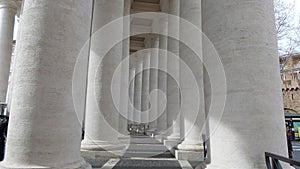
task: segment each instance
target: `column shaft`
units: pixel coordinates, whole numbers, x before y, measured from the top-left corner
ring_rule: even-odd
[[[167,17],[165,18],[161,18],[160,21],[160,30],[161,34],[159,37],[159,46],[160,52],[159,50],[158,69],[159,67],[158,74],[158,88],[161,92],[163,95],[167,96],[167,72],[166,74],[167,68],[167,49],[168,39],[166,35],[167,35],[168,31],[168,19]],[[166,115],[167,110],[167,106],[161,104],[168,98],[160,96],[158,99],[158,103],[159,107],[158,110],[160,115],[158,119],[158,133],[164,137],[167,127],[167,113]]]
[[[132,60],[132,56],[131,55],[130,62],[129,79],[130,79],[129,84],[129,93],[128,110],[128,115],[129,123],[133,123],[134,107],[134,101],[135,85],[135,68]]]
[[[147,124],[149,123],[149,93],[150,83],[149,85],[150,79],[150,68],[149,70],[150,64],[151,54],[151,50],[144,50],[143,53],[143,74],[142,91],[142,107],[141,107],[143,112],[142,115],[142,123]],[[147,47],[148,45],[146,44],[145,46]],[[145,42],[148,43],[150,42]],[[146,40],[148,40],[147,38]]]
[[[196,56],[191,49],[184,45],[180,45],[180,56],[183,62],[191,69],[193,74],[187,74],[184,70],[180,70],[181,92],[181,99],[182,103],[181,112],[181,138],[185,140],[177,146],[178,150],[176,153],[176,157],[179,159],[194,160],[203,160],[203,143],[201,130],[205,120],[204,98],[203,79],[203,66],[201,61],[199,57],[203,56]],[[187,1],[181,0],[180,7],[180,16],[191,23],[200,30],[201,28],[201,0],[193,1]],[[192,88],[188,82],[191,76],[195,77],[198,91],[193,91],[196,90]],[[198,47],[202,48],[201,36],[199,37],[191,37]],[[193,110],[196,106],[200,106],[199,107],[196,118],[193,115]],[[181,23],[180,28],[184,33],[186,30],[185,25]],[[187,35],[180,32],[180,38],[186,38]],[[180,67],[182,69],[185,67],[181,64]],[[188,155],[184,155],[187,153]]]
[[[127,129],[128,121],[128,101],[129,95],[128,97],[129,91],[129,64],[130,58],[129,60],[130,46],[130,38],[128,37],[130,34],[130,17],[126,17],[126,16],[130,15],[131,4],[131,0],[125,0],[124,3],[124,13],[125,19],[124,17],[123,24],[124,28],[123,29],[123,47],[122,51],[123,53],[122,59],[122,64],[121,85],[121,91],[120,100],[121,98],[120,105],[120,116],[119,120],[120,120],[119,128],[120,134],[127,136],[129,134]]]
[[[226,103],[223,115],[218,127],[211,136],[211,165],[207,168],[241,168],[248,169],[252,168],[261,169],[266,168],[264,156],[264,152],[269,152],[276,153],[280,155],[287,155],[287,151],[282,99],[281,84],[279,73],[279,67],[277,51],[273,0],[263,0],[241,1],[237,4],[235,0],[223,1],[219,1],[203,0],[203,30],[214,45],[219,55],[225,70],[227,85]],[[209,102],[212,96],[208,95],[205,100]],[[239,157],[239,162],[234,161],[236,157]],[[207,79],[204,83],[210,83]],[[204,56],[211,52],[207,51]],[[220,97],[216,95],[212,97]]]
[[[80,156],[81,126],[82,114],[76,114],[73,103],[72,94],[72,77],[76,60],[86,42],[89,38],[92,1],[80,0],[76,1],[62,0],[53,0],[49,1],[39,0],[26,0],[24,3],[24,9],[21,17],[19,50],[16,57],[16,62],[10,119],[8,130],[8,134],[5,159],[0,165],[5,168],[90,168]]]
[[[134,116],[133,118],[135,123],[141,124],[141,109],[142,93],[142,89],[143,71],[142,73],[143,67],[143,57],[142,52],[137,52],[135,56],[136,57],[135,60],[136,61],[135,64],[135,82],[134,89],[135,87],[134,96],[134,105],[135,109],[134,112]]]
[[[168,62],[168,66],[167,68],[168,72],[172,72],[173,76],[173,77],[168,76],[167,87],[167,110],[168,128],[170,128],[170,135],[168,136],[168,140],[179,140],[180,138],[180,108],[179,89],[179,85],[177,81],[175,80],[179,79],[179,71],[180,67],[179,65],[179,61],[174,59],[169,59]],[[170,37],[168,39],[168,52],[169,52],[178,57],[179,57],[179,41]],[[179,19],[178,21],[169,19],[168,26],[168,34],[170,35],[179,37]],[[180,8],[180,0],[169,0],[169,14],[171,15],[178,16],[179,18]]]
[[[15,15],[17,11],[17,5],[15,1],[1,0],[0,1],[0,102],[4,102],[6,101],[6,97],[8,86],[8,82],[12,52],[13,42],[13,33],[14,27]]]
[[[124,4],[123,0],[106,1],[96,0],[94,4],[94,8],[92,28],[93,33],[94,33],[91,39],[91,44],[89,68],[86,108],[85,137],[82,143],[82,150],[87,150],[88,152],[95,151],[99,151],[96,153],[105,153],[103,150],[109,151],[115,155],[119,155],[120,150],[124,148],[118,140],[118,135],[119,113],[115,107],[120,105],[119,97],[115,100],[113,99],[112,90],[119,94],[121,86],[121,76],[114,74],[114,72],[121,61],[122,55],[122,42],[115,45],[106,53],[104,52],[110,45],[107,40],[110,39],[121,40],[123,36],[123,24],[115,28],[117,29],[106,30],[112,32],[105,34],[99,34],[101,28],[111,22],[123,16]],[[112,81],[113,76],[117,76],[118,81]],[[115,35],[112,38],[111,35]]]
[[[158,69],[157,71],[158,65],[158,59],[159,37],[154,35],[154,36],[151,37],[151,56],[150,63],[151,67],[150,74],[150,95],[153,90],[157,90],[158,88]],[[155,103],[158,99],[157,93],[153,93],[152,98],[153,96],[153,100],[150,101],[154,104],[152,104],[150,105],[152,110],[151,111],[149,115],[150,117],[148,118],[152,119],[156,119],[156,120],[151,121],[149,127],[150,130],[155,132],[157,129],[157,118],[158,118],[157,113],[157,103]]]

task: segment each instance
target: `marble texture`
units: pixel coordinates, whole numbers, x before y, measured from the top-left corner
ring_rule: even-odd
[[[162,108],[157,109],[161,112],[158,112],[160,116],[158,118],[158,131],[159,135],[163,138],[165,138],[167,127],[167,106],[165,105],[161,105],[159,104],[164,102],[163,100],[167,99],[167,71],[166,73],[167,68],[167,64],[168,60],[166,51],[168,46],[168,39],[165,35],[169,34],[168,33],[168,17],[164,17],[159,19],[160,31],[161,35],[159,37],[159,46],[160,52],[159,50],[158,67],[158,88],[163,95],[165,95],[165,97],[160,96],[158,99],[159,107],[165,107],[164,109]]]
[[[88,168],[92,168],[80,157],[81,125],[82,117],[75,113],[72,96],[72,79],[75,63],[81,49],[89,39],[90,23],[92,5],[92,1],[80,0],[76,1],[60,0],[53,0],[49,1],[39,0],[25,0],[23,8],[23,12],[21,16],[19,44],[16,60],[15,74],[12,97],[12,102],[5,157],[4,161],[0,163],[0,168]]]
[[[13,41],[13,35],[15,16],[17,12],[18,7],[17,6],[17,2],[14,0],[1,0],[0,3],[0,31],[1,29],[0,36],[0,102],[5,102],[8,88],[8,81],[10,69],[10,65],[12,53]]]
[[[125,138],[129,137],[129,133],[127,129],[128,123],[128,109],[129,89],[129,74],[130,58],[129,60],[130,54],[130,39],[126,37],[128,37],[130,33],[130,22],[129,17],[125,17],[123,20],[123,46],[122,53],[123,51],[121,70],[122,68],[121,77],[121,86],[120,99],[121,97],[119,109],[120,114],[119,121],[119,134],[121,138]],[[124,16],[126,16],[130,15],[131,4],[131,0],[124,0]]]
[[[135,76],[134,93],[134,111],[133,118],[135,123],[141,123],[141,117],[142,99],[142,90],[143,72],[143,52],[137,52],[135,55]]]
[[[180,45],[180,57],[184,62],[191,70],[193,74],[189,74],[184,70],[184,66],[180,64],[180,76],[181,98],[181,138],[184,141],[178,145],[176,151],[175,149],[176,158],[189,157],[197,158],[200,162],[204,158],[200,156],[195,157],[187,155],[190,154],[202,154],[203,149],[202,132],[202,127],[204,123],[205,119],[204,98],[203,71],[203,66],[199,59],[203,56],[197,56],[187,47],[183,45]],[[202,10],[201,5],[201,1],[181,1],[180,6],[180,16],[184,19],[191,23],[196,27],[201,30],[201,14]],[[193,41],[194,45],[201,49],[202,47],[202,41],[201,37],[194,37]],[[181,22],[180,27],[180,38],[186,38],[187,35],[181,33],[186,31],[185,26]],[[191,76],[195,77],[195,83],[197,83],[197,90],[196,92],[192,85]],[[196,112],[193,112],[195,107],[197,107]],[[197,112],[197,116],[193,115]]]
[[[98,153],[102,151],[105,157],[107,153],[104,151],[110,151],[110,153],[117,155],[121,155],[122,151],[125,147],[118,139],[119,134],[118,130],[119,120],[119,113],[115,106],[119,106],[120,98],[113,100],[112,95],[112,90],[115,90],[116,93],[120,93],[121,83],[121,78],[119,74],[113,74],[117,67],[121,63],[122,55],[122,43],[118,43],[115,45],[106,53],[103,52],[107,47],[109,45],[105,39],[109,39],[109,34],[102,35],[98,33],[105,25],[123,16],[124,4],[124,0],[107,1],[109,0],[96,0],[94,4],[92,28],[93,35],[91,39],[91,46],[89,62],[87,94],[86,107],[85,136],[81,147],[83,151],[99,151]],[[113,31],[114,38],[122,40],[123,34],[123,24]],[[116,76],[117,81],[112,81],[112,76]],[[101,38],[101,36],[105,36],[105,38]]]
[[[150,77],[150,94],[154,90],[158,89],[158,69],[157,71],[158,65],[158,61],[159,49],[158,51],[159,45],[159,38],[157,35],[153,35],[151,38],[151,49],[152,47],[151,53],[150,66],[151,64]],[[156,132],[157,131],[157,111],[154,111],[158,109],[157,107],[157,103],[153,103],[153,105],[150,105],[153,110],[153,113],[150,113],[150,119],[156,119],[156,120],[151,121],[149,125],[149,130]],[[154,101],[157,101],[158,96],[156,92],[155,93],[154,91],[153,96]]]
[[[224,67],[227,81],[227,98],[224,113],[218,127],[211,137],[210,144],[211,145],[209,169],[223,168],[240,169],[261,169],[266,168],[264,156],[264,152],[270,152],[282,155],[287,156],[287,150],[283,111],[281,87],[279,73],[279,67],[277,51],[276,36],[274,20],[274,8],[272,0],[256,0],[248,1],[222,0],[218,1],[202,0],[203,18],[203,30],[214,45],[219,55]],[[208,103],[212,96],[207,94],[206,100]]]
[[[172,140],[174,140],[176,144],[180,138],[180,104],[179,81],[179,61],[174,59],[169,59],[167,63],[167,68],[168,72],[172,72],[173,76],[172,77],[168,76],[167,79],[167,119],[168,131],[168,135],[167,139],[172,142]],[[179,41],[169,37],[168,40],[168,51],[178,57],[179,57]],[[179,18],[180,8],[180,0],[169,0],[169,14],[171,15],[178,16]],[[179,25],[177,20],[177,22],[171,19],[169,19],[168,26],[168,34],[172,36],[179,36]],[[172,143],[171,146],[174,146],[174,143]]]

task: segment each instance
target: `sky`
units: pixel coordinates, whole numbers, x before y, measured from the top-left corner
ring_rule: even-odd
[[[299,24],[300,20],[300,0],[295,0],[295,22]],[[289,1],[294,1],[292,0],[286,0]]]

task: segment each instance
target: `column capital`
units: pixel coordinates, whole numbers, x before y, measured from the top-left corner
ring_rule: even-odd
[[[20,2],[23,2],[20,0],[0,0],[0,9],[5,8],[9,8],[16,11],[18,10]]]

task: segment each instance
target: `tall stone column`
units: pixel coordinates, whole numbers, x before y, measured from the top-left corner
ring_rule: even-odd
[[[39,0],[25,0],[20,25],[19,50],[16,57],[16,65],[14,75],[12,102],[5,158],[0,164],[1,168],[91,168],[80,156],[81,126],[82,115],[75,113],[72,96],[72,79],[74,68],[77,58],[86,42],[89,38],[92,1],[80,0],[76,1],[62,0],[53,0],[49,1]]]
[[[126,17],[131,14],[130,13],[131,5],[131,0],[125,0],[124,3],[124,13],[123,28],[124,26],[123,33],[124,37],[123,42],[123,46],[122,53],[123,51],[122,62],[121,87],[121,91],[120,100],[121,98],[120,105],[120,111],[119,126],[120,138],[125,138],[129,136],[129,133],[127,129],[128,123],[128,112],[129,84],[129,67],[130,43],[130,39],[128,36],[130,35],[130,17]],[[125,37],[128,37],[128,38],[125,39]]]
[[[158,88],[158,69],[157,71],[158,65],[158,58],[159,52],[158,54],[159,42],[159,36],[155,35],[152,35],[151,38],[151,56],[150,63],[151,67],[150,74],[150,94],[153,90],[157,90]],[[154,93],[153,96],[153,104],[150,105],[152,110],[149,115],[150,117],[148,118],[152,119],[156,119],[156,120],[152,120],[149,125],[149,131],[154,133],[157,131],[157,103],[154,102],[156,102],[158,97],[157,93]]]
[[[142,91],[142,104],[141,108],[142,112],[142,123],[145,123],[143,124],[148,125],[149,121],[149,97],[150,79],[150,68],[151,50],[149,49],[141,51],[143,52],[143,72]],[[150,48],[151,46],[151,42],[149,38],[146,38],[144,43],[146,48]]]
[[[199,58],[200,56],[196,56],[191,49],[181,44],[180,49],[180,56],[183,62],[192,70],[193,74],[187,74],[185,70],[180,70],[180,74],[181,100],[181,114],[182,118],[181,123],[181,137],[183,140],[183,142],[177,146],[175,153],[177,159],[182,159],[186,160],[197,161],[203,160],[203,143],[201,130],[205,120],[204,98],[203,79],[203,66]],[[184,19],[191,23],[200,30],[201,28],[201,0],[187,1],[181,0],[180,7],[180,16]],[[196,90],[192,88],[190,83],[187,83],[191,77],[191,76],[195,76],[198,91],[193,91]],[[201,37],[192,37],[194,45],[196,45],[200,48],[202,48],[202,41]],[[185,25],[181,23],[180,25],[180,29],[183,32],[180,32],[180,38],[186,38],[187,34],[181,34],[186,31]],[[197,107],[199,106],[198,112],[196,118],[192,115],[193,108]],[[180,65],[180,69],[184,69],[183,65]]]
[[[168,69],[167,68],[167,60],[168,62],[167,55],[167,49],[168,39],[166,35],[168,34],[168,17],[164,16],[162,19],[161,17],[159,23],[161,35],[159,35],[159,49],[162,51],[159,51],[158,66],[159,64],[158,77],[158,88],[166,97],[159,96],[158,100],[159,110],[161,112],[158,112],[160,115],[158,119],[158,126],[159,140],[162,142],[166,134],[167,126],[167,106],[162,104],[167,98],[167,72],[163,71]]]
[[[171,149],[179,142],[180,138],[180,113],[179,82],[175,80],[179,80],[179,68],[180,70],[179,60],[169,59],[167,64],[167,68],[168,72],[172,72],[173,76],[172,77],[168,76],[167,79],[167,120],[169,135],[164,143],[167,147]],[[173,20],[173,17],[168,20],[168,34],[171,36],[179,37],[179,20]],[[179,57],[179,41],[169,36],[168,41],[168,52],[169,52],[178,57]],[[179,17],[180,4],[180,0],[169,0],[169,14],[175,16]]]
[[[143,53],[141,52],[137,52],[135,56],[136,57],[135,60],[135,74],[134,97],[134,107],[135,107],[133,116],[134,122],[140,124],[141,122],[141,115],[142,97],[142,89],[143,71],[142,73],[143,67]]]
[[[120,92],[120,81],[112,81],[113,76],[117,76],[114,73],[121,61],[122,55],[122,43],[115,44],[106,54],[104,51],[107,47],[108,42],[107,39],[122,39],[123,35],[123,25],[121,25],[115,29],[111,30],[111,34],[115,36],[112,38],[108,35],[102,35],[98,34],[98,30],[102,28],[110,22],[115,20],[123,16],[124,2],[123,0],[106,1],[100,0],[95,0],[94,4],[92,29],[93,35],[91,39],[91,46],[89,64],[89,69],[87,93],[86,107],[85,136],[82,145],[83,154],[91,157],[102,156],[117,156],[121,154],[124,147],[118,140],[118,135],[119,113],[115,106],[118,106],[120,100],[113,100],[112,91],[114,89],[116,93]],[[119,74],[116,79],[120,79]]]
[[[273,0],[265,0],[239,1],[238,4],[235,0],[223,1],[219,1],[203,0],[203,30],[214,45],[219,55],[224,67],[227,81],[227,97],[223,115],[218,127],[211,137],[211,163],[207,168],[226,168],[261,169],[266,168],[264,156],[264,152],[271,152],[286,156],[287,152],[286,138],[285,131],[280,77],[277,51]],[[238,163],[235,159],[239,158]],[[220,97],[216,95],[212,97]]]
[[[4,102],[6,101],[6,97],[8,86],[8,81],[10,69],[10,65],[12,53],[13,41],[13,34],[15,17],[17,10],[17,2],[14,0],[0,0],[0,102]]]
[[[128,109],[128,119],[129,119],[128,123],[132,123],[133,121],[134,101],[135,85],[135,67],[133,62],[135,62],[135,61],[132,55],[130,57],[130,62],[129,77],[130,81],[129,82],[129,92]]]

